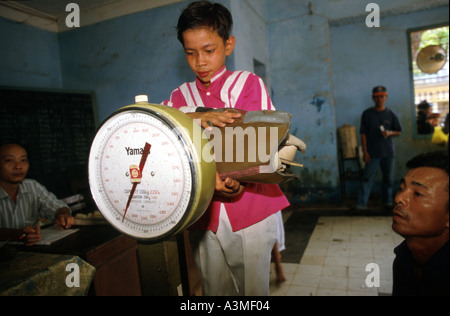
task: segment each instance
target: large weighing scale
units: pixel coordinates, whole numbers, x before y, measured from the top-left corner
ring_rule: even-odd
[[[209,145],[207,140],[202,140],[198,147],[194,147],[193,136],[196,129],[202,129],[182,112],[163,105],[149,104],[138,99],[136,104],[119,109],[104,121],[98,130],[91,147],[89,159],[89,181],[92,195],[102,215],[117,229],[127,235],[143,241],[154,242],[165,240],[183,230],[197,220],[206,209],[213,195],[215,180],[215,163],[201,159],[201,150]]]

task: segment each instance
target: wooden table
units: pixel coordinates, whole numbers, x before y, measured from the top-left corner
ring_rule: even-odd
[[[77,256],[96,268],[96,272],[88,295],[107,296],[136,296],[141,295],[141,288],[137,252],[137,241],[122,234],[109,225],[96,225],[94,226],[78,226],[79,231],[49,246],[45,246],[21,247],[19,250],[23,251],[52,254]]]
[[[18,252],[9,258],[5,258],[0,261],[0,296],[76,296],[87,295],[94,277],[95,272],[95,268],[80,258],[76,256],[61,255],[29,252]],[[79,278],[79,283],[74,286],[71,274],[76,269],[67,269],[69,264],[76,264],[80,270],[77,271]]]

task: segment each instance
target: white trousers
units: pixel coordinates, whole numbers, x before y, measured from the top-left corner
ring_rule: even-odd
[[[271,256],[271,252],[277,238],[277,222],[275,214],[258,223],[233,233],[224,205],[222,203],[220,213],[218,230],[216,234],[211,231],[190,231],[190,239],[199,273],[202,280],[203,292],[205,296],[269,296],[269,287]]]

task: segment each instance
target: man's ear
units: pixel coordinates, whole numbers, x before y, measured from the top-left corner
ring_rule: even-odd
[[[236,42],[236,40],[234,36],[230,36],[226,41],[225,46],[225,48],[226,56],[232,55],[230,54],[233,52]]]

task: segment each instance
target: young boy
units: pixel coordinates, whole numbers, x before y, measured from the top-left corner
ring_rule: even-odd
[[[290,205],[278,185],[249,183],[245,185],[228,177],[224,182],[216,176],[216,193],[208,209],[199,221],[190,227],[190,237],[197,266],[199,270],[205,295],[269,295],[269,282],[271,253],[277,236],[277,224],[275,213]],[[236,39],[230,35],[232,27],[232,16],[224,6],[204,1],[191,3],[182,13],[178,22],[178,38],[184,47],[188,64],[196,76],[196,81],[184,84],[172,92],[170,100],[162,102],[166,105],[182,110],[194,119],[200,119],[203,127],[208,129],[211,125],[223,127],[241,115],[224,111],[220,113],[197,111],[202,108],[233,108],[251,111],[270,110],[274,109],[262,79],[251,73],[242,71],[229,72],[225,66],[226,57],[232,53]]]

